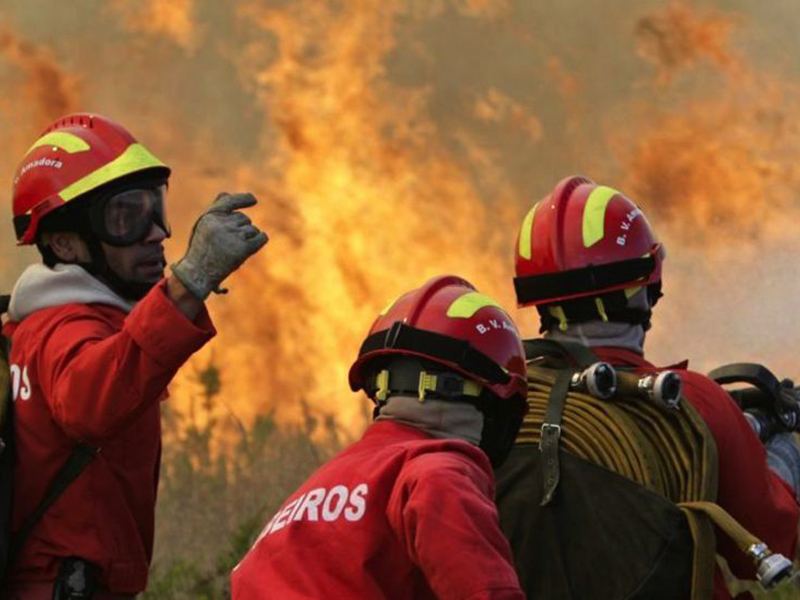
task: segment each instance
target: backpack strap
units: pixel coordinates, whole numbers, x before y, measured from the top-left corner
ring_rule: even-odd
[[[551,339],[537,338],[535,339],[523,340],[523,344],[527,360],[529,361],[535,358],[542,357],[555,357],[565,359],[570,362],[579,367],[585,368],[595,363],[599,360],[589,347],[576,342],[566,341],[558,341]]]
[[[577,369],[564,369],[559,371],[549,396],[544,421],[541,427],[540,451],[543,463],[542,472],[544,480],[543,495],[540,506],[545,506],[551,502],[558,485],[560,477],[559,452],[559,442],[561,434],[561,426],[562,418],[572,377]]]
[[[778,554],[774,554],[756,537],[746,530],[716,503],[718,468],[716,444],[705,422],[691,403],[683,401],[675,410],[622,394],[605,401],[568,388],[576,368],[556,369],[528,364],[528,399],[530,407],[516,444],[540,444],[543,480],[541,507],[550,503],[559,483],[559,449],[607,469],[635,482],[671,501],[684,513],[694,542],[692,600],[711,597],[716,540],[713,524],[719,527],[756,565],[761,586],[768,589],[790,574],[791,563]]]
[[[44,497],[24,521],[22,527],[11,537],[6,556],[0,556],[0,575],[14,562],[31,532],[43,515],[65,490],[87,467],[100,449],[80,441],[50,483]],[[12,443],[12,402],[8,358],[10,354],[10,340],[0,334],[0,456],[4,461],[13,460],[10,454],[10,442],[7,446],[6,437]],[[7,313],[10,300],[10,295],[0,295],[0,315]],[[7,486],[6,494],[10,494],[13,486]],[[10,505],[10,498],[6,498],[3,505]]]
[[[18,556],[26,540],[35,526],[50,507],[62,494],[65,490],[86,468],[92,461],[101,448],[96,447],[80,442],[73,450],[66,462],[57,473],[51,482],[44,496],[32,513],[28,515],[20,529],[12,536],[9,556],[12,563]]]

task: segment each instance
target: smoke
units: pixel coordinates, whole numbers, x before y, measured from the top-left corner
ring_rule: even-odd
[[[142,32],[154,35],[163,35],[184,49],[189,50],[193,48],[196,42],[196,26],[193,19],[194,15],[194,0],[148,0],[143,2],[139,0],[112,0],[108,8],[112,11],[119,13],[127,28],[134,32]]]
[[[736,26],[737,18],[717,11],[699,12],[680,1],[673,0],[666,8],[657,10],[640,18],[636,24],[635,33],[638,54],[656,65],[658,69],[657,82],[662,85],[669,85],[681,70],[696,66],[703,60],[707,60],[724,71],[735,73],[739,66],[739,60],[731,50],[730,45],[731,36]]]
[[[0,175],[5,183],[4,189],[10,190],[13,170],[21,157],[21,153],[38,135],[47,123],[65,114],[75,110],[79,103],[81,83],[80,78],[66,71],[46,45],[27,38],[17,33],[9,23],[0,20],[0,72],[3,83],[3,93],[0,97],[0,136],[4,140],[0,150]],[[13,281],[12,273],[15,261],[10,257],[18,257],[22,260],[34,260],[34,252],[15,249],[9,209],[5,234],[0,239],[0,281],[3,285],[3,293],[7,293]],[[24,118],[20,118],[20,107],[24,107]]]
[[[797,83],[781,73],[771,72],[731,49],[733,35],[742,19],[714,13],[698,14],[679,3],[640,18],[636,29],[640,44],[657,66],[654,85],[664,89],[683,88],[704,57],[714,65],[714,90],[685,100],[676,107],[651,109],[643,113],[630,140],[614,140],[624,169],[623,188],[641,203],[665,239],[669,257],[665,266],[665,301],[656,310],[655,326],[648,345],[659,349],[658,356],[694,356],[696,369],[707,370],[723,362],[763,362],[784,376],[796,374],[796,365],[787,349],[800,334],[800,322],[795,318],[796,279],[791,277],[800,248],[800,243],[789,224],[800,217],[800,188]]]
[[[34,43],[15,34],[7,24],[0,24],[0,56],[14,68],[9,77],[17,82],[15,86],[20,93],[5,95],[4,103],[8,112],[10,102],[25,104],[33,120],[44,122],[54,119],[74,109],[76,102],[78,84],[77,78],[64,73],[47,47]]]
[[[490,123],[501,124],[523,133],[533,141],[539,141],[542,137],[542,123],[534,116],[529,114],[524,107],[517,102],[492,87],[481,97],[475,103],[475,116],[481,121]]]

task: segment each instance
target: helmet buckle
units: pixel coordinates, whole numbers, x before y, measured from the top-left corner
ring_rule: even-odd
[[[434,392],[444,398],[453,398],[461,396],[479,396],[483,388],[480,384],[464,378],[456,374],[447,372],[435,374],[430,374],[421,370],[419,378],[419,387],[418,389],[420,402],[424,402],[428,392]]]
[[[427,391],[437,391],[437,383],[438,379],[437,375],[427,373],[426,371],[421,371],[419,377],[419,384],[418,388],[419,400],[421,403],[425,402]]]
[[[389,392],[389,371],[386,369],[380,371],[376,377],[375,382],[377,389],[375,393],[375,399],[382,402],[386,400]]]
[[[440,389],[436,391],[442,394],[449,397],[463,394],[465,383],[464,378],[448,373],[444,374],[440,375]]]

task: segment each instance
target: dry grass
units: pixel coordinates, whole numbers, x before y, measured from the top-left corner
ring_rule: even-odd
[[[303,426],[281,426],[269,415],[259,417],[248,428],[234,418],[214,419],[214,400],[220,392],[218,373],[215,366],[211,365],[200,375],[205,391],[199,413],[200,426],[192,417],[165,411],[165,443],[156,520],[156,545],[148,590],[141,597],[145,600],[216,600],[229,597],[229,575],[269,517],[306,478],[342,446],[335,421],[331,419],[317,420],[307,412]],[[228,443],[223,451],[221,440]]]

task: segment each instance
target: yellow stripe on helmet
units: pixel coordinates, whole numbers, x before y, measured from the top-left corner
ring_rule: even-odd
[[[592,191],[586,202],[583,215],[583,226],[582,230],[584,247],[588,248],[604,238],[604,224],[606,211],[608,204],[612,198],[620,192],[612,188],[604,186],[599,186]]]
[[[26,154],[39,147],[46,146],[53,146],[61,149],[70,154],[86,151],[90,149],[90,145],[85,140],[74,134],[62,131],[52,131],[39,138],[28,150]]]
[[[145,147],[137,143],[133,143],[117,158],[63,189],[60,194],[61,198],[65,201],[69,201],[108,182],[129,174],[149,168],[160,167],[166,167],[166,165],[149,152]]]
[[[489,297],[477,292],[469,292],[456,299],[447,310],[447,316],[453,318],[471,318],[476,312],[482,308],[490,306],[496,307],[502,310],[502,306]]]
[[[538,208],[541,202],[537,202],[527,214],[522,224],[519,237],[519,255],[525,259],[530,259],[532,255],[532,232],[535,216]]]

